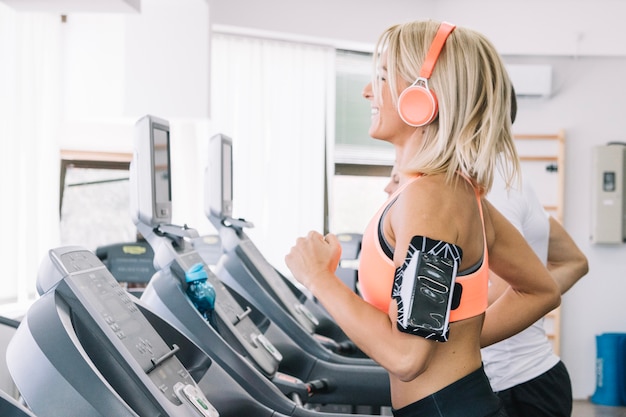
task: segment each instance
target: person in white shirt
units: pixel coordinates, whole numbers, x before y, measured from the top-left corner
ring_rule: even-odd
[[[541,319],[525,330],[507,339],[482,349],[482,355],[486,373],[494,390],[503,401],[510,417],[570,417],[572,410],[572,395],[571,382],[566,367],[556,354],[544,328],[544,319]],[[507,191],[503,180],[496,176],[493,186],[487,198],[523,235],[540,259],[546,264],[563,294],[588,272],[587,259],[560,223],[545,211],[529,181],[523,179],[521,187],[514,187]],[[489,302],[494,302],[508,285],[493,273],[490,279]]]

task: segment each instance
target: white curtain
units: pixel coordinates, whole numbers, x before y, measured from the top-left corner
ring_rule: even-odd
[[[2,236],[0,247],[2,271],[0,275],[0,303],[5,307],[14,306],[19,310],[19,305],[30,300],[36,295],[35,282],[41,260],[48,250],[58,244],[59,228],[59,177],[58,129],[61,103],[60,96],[60,18],[56,15],[17,12],[0,3],[0,177]]]
[[[233,142],[233,171],[234,181],[233,216],[251,221],[255,226],[246,232],[272,265],[289,275],[284,263],[284,257],[297,238],[311,230],[323,231],[324,224],[325,152],[331,109],[334,98],[334,49],[329,47],[216,33],[212,36],[211,71],[211,134],[222,133],[231,137]]]

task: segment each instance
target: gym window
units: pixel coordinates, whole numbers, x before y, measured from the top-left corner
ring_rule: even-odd
[[[371,54],[350,51],[338,50],[336,57],[336,108],[334,166],[334,176],[332,180],[332,197],[329,204],[330,222],[330,232],[361,233],[374,213],[387,196],[383,190],[388,181],[395,155],[391,144],[373,139],[367,134],[370,126],[370,103],[362,95],[363,88],[371,81],[372,65]]]

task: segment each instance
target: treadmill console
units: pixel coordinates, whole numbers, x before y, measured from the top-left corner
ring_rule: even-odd
[[[218,134],[210,138],[209,145],[209,155],[211,155],[211,159],[205,171],[205,182],[209,183],[210,191],[205,192],[205,212],[208,217],[214,217],[219,219],[232,217],[232,211],[233,173],[232,166],[232,141],[230,137],[222,134]]]
[[[47,395],[55,395],[80,409],[79,403],[93,393],[77,399],[73,397],[80,388],[64,389],[65,378],[62,366],[68,366],[87,386],[91,377],[110,391],[101,390],[103,395],[97,401],[93,398],[86,400],[93,407],[113,401],[106,408],[115,414],[115,406],[126,411],[123,415],[147,415],[158,411],[162,415],[218,417],[219,413],[206,398],[189,372],[177,357],[180,347],[176,344],[168,345],[127,293],[93,253],[79,247],[66,247],[51,250],[40,270],[40,289],[46,291],[34,306],[33,316],[27,315],[10,345],[7,356],[13,378],[25,399],[34,410],[50,408],[45,403]],[[34,387],[26,353],[32,351],[32,357],[37,358],[47,349],[62,351],[66,358],[45,354],[55,371],[45,372],[46,366],[41,367],[38,377],[49,386],[50,392],[42,393],[40,387]],[[32,346],[31,339],[35,340],[40,329],[50,334],[40,336],[48,341],[38,343],[38,347]],[[55,314],[36,314],[51,303],[55,304],[49,312],[57,312],[59,320],[54,320]],[[38,325],[36,319],[51,320],[47,325]],[[99,391],[97,385],[91,387],[90,391]],[[67,332],[58,331],[58,324]],[[30,338],[26,333],[31,330]]]
[[[130,196],[131,208],[131,215],[135,223],[139,221],[152,226],[163,223],[171,223],[172,209],[171,197],[170,136],[169,123],[165,120],[148,115],[138,120],[135,127],[135,135],[141,139],[135,141],[135,148],[130,167],[131,174],[131,192]],[[147,175],[132,175],[136,171],[147,173]],[[141,158],[137,158],[138,154],[141,154]]]
[[[179,281],[184,281],[184,272],[196,264],[201,263],[207,272],[207,280],[214,288],[216,292],[216,299],[215,310],[220,320],[217,329],[226,339],[230,339],[229,334],[236,338],[235,345],[241,344],[244,354],[251,356],[261,371],[270,376],[276,372],[279,364],[283,359],[282,355],[262,333],[248,315],[252,312],[250,306],[244,309],[220,280],[207,266],[200,255],[194,250],[180,252],[171,268],[174,274],[179,276]]]
[[[282,355],[264,335],[252,318],[252,311],[250,307],[243,306],[209,268],[193,247],[193,240],[199,236],[196,230],[186,226],[178,226],[168,223],[172,216],[170,161],[170,146],[169,125],[167,121],[150,116],[145,116],[136,123],[133,158],[130,171],[131,214],[137,229],[154,250],[154,265],[157,270],[171,270],[180,283],[181,290],[186,290],[185,272],[198,263],[202,264],[208,275],[208,281],[216,290],[215,313],[218,332],[242,354],[250,357],[262,372],[270,377],[275,374],[282,359]],[[221,214],[223,210],[229,211],[230,191],[231,186],[227,184],[220,188],[224,196],[217,205]],[[230,151],[223,151],[229,158],[222,158],[230,164]],[[228,145],[227,137],[218,137]],[[220,166],[220,170],[224,169],[230,173],[229,168]]]
[[[281,275],[272,266],[261,253],[253,242],[246,236],[242,236],[240,243],[235,249],[248,269],[252,271],[258,276],[262,276],[266,280],[260,280],[260,284],[270,293],[275,295],[277,299],[303,327],[313,334],[317,326],[320,324],[318,319],[298,298],[292,291]]]
[[[84,266],[95,263],[94,255],[86,250],[59,254],[53,252],[54,260],[64,272],[76,271],[65,279],[68,286],[75,289],[74,293],[105,335],[122,354],[123,359],[132,367],[138,367],[166,397],[170,402],[177,405],[188,396],[185,391],[188,386],[195,390],[195,383],[185,368],[175,356],[179,349],[178,345],[168,346],[150,324],[126,292],[105,268],[90,268],[83,270]],[[197,402],[203,401],[196,392]]]
[[[264,277],[259,282],[265,291],[272,295],[306,331],[313,334],[320,323],[315,314],[309,310],[291,289],[284,279],[269,263],[244,232],[244,227],[253,227],[252,223],[239,219],[232,218],[233,200],[233,144],[231,138],[222,134],[218,134],[210,138],[209,145],[209,160],[205,174],[205,213],[222,237],[224,250],[228,252],[233,245],[236,251],[252,274]]]

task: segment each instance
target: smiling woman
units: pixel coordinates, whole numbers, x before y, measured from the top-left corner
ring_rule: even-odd
[[[559,291],[545,268],[519,233],[483,198],[491,187],[495,166],[503,167],[509,181],[518,175],[519,163],[511,132],[511,84],[501,58],[489,40],[477,31],[427,19],[390,26],[380,37],[374,58],[377,75],[364,89],[363,94],[372,108],[369,135],[394,145],[398,170],[406,176],[390,199],[382,205],[364,231],[359,269],[361,299],[335,274],[342,252],[338,236],[311,231],[297,240],[285,259],[296,280],[309,289],[359,348],[389,372],[393,416],[495,417],[507,415],[490,385],[481,363],[480,346],[497,342],[529,326],[560,303]],[[507,281],[506,299],[487,307],[488,275],[490,267]],[[426,287],[418,285],[428,269],[441,285]],[[419,105],[404,107],[407,91],[419,93]],[[434,288],[441,292],[443,303],[433,303]]]

